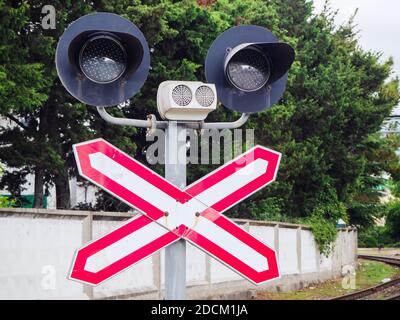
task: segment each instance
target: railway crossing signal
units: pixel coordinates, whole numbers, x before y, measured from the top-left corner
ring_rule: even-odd
[[[140,90],[147,78],[150,68],[150,50],[142,32],[130,21],[112,13],[99,12],[86,15],[73,22],[65,31],[59,41],[56,52],[56,66],[59,77],[63,85],[70,94],[82,103],[96,106],[100,116],[109,123],[153,129],[159,128],[166,130],[166,177],[178,185],[186,185],[186,163],[171,164],[170,158],[177,155],[186,156],[180,149],[186,143],[177,137],[187,129],[233,129],[242,126],[252,113],[259,112],[278,102],[284,93],[287,81],[287,73],[294,60],[294,49],[289,45],[281,42],[267,29],[257,26],[239,26],[228,29],[215,40],[208,52],[205,65],[206,83],[175,81],[168,80],[160,85],[157,98],[157,106],[161,117],[168,121],[157,121],[155,115],[148,115],[148,120],[116,118],[107,113],[106,108],[125,103]],[[74,260],[70,278],[92,284],[98,284],[166,246],[166,299],[185,298],[186,279],[185,272],[186,253],[183,238],[227,265],[254,283],[260,283],[279,276],[279,272],[275,252],[222,214],[226,210],[274,180],[279,165],[280,153],[258,146],[184,189],[180,189],[105,141],[98,139],[73,146],[81,175],[144,214],[133,218],[119,228],[78,250]],[[227,108],[243,113],[238,121],[226,123],[209,123],[202,120],[217,107],[217,100]]]

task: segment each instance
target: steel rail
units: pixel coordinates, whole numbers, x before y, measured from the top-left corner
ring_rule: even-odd
[[[387,300],[400,300],[400,294],[395,294],[397,295],[389,296],[391,297],[384,299]]]
[[[332,298],[331,300],[357,300],[377,293],[394,286],[400,285],[400,278],[395,279],[372,287],[362,290],[354,292],[344,295],[337,297]]]
[[[358,255],[358,257],[359,259],[372,260],[386,263],[392,265],[396,266],[400,266],[400,260],[399,258],[395,258],[384,256],[365,255]]]

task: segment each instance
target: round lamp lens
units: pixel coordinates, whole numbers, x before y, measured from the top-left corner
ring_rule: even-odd
[[[192,92],[188,86],[184,85],[178,85],[173,89],[172,93],[172,97],[175,103],[179,106],[185,106],[189,105],[192,100]]]
[[[270,76],[271,69],[269,61],[265,54],[256,48],[248,47],[237,52],[228,63],[226,70],[226,72],[228,79],[234,86],[240,90],[248,92],[256,91],[265,86]]]
[[[213,91],[210,87],[206,86],[200,86],[196,91],[195,95],[196,97],[197,102],[203,107],[208,107],[212,105],[215,99],[215,96]]]
[[[87,41],[80,51],[80,57],[79,59],[80,67],[85,76],[94,82],[99,83],[109,83],[114,81],[121,77],[126,68],[126,52],[123,46],[114,38],[107,36],[98,36]]]

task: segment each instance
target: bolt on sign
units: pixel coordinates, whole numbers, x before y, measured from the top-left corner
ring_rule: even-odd
[[[74,151],[80,173],[83,177],[140,212],[140,215],[134,217],[113,231],[77,250],[69,277],[75,280],[93,285],[97,285],[180,239],[184,239],[213,257],[255,284],[260,284],[279,277],[279,270],[275,251],[225,216],[222,213],[275,180],[281,155],[277,152],[260,146],[255,147],[183,189],[179,188],[103,139],[97,139],[74,145]]]

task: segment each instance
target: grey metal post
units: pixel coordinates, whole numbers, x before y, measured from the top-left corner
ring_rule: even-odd
[[[180,188],[184,188],[186,185],[186,128],[184,124],[179,124],[175,122],[171,121],[166,129],[165,142],[165,178],[172,183]],[[179,240],[165,249],[165,299],[172,300],[186,299],[186,240]]]

